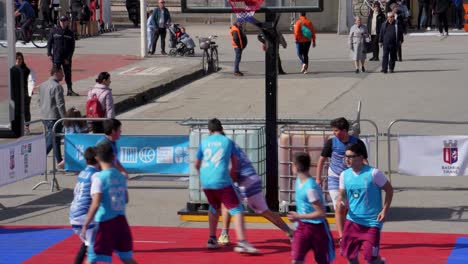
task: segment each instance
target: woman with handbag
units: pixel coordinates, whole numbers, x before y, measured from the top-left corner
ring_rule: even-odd
[[[355,19],[355,24],[351,27],[348,40],[349,47],[351,51],[350,55],[355,65],[355,72],[357,75],[360,71],[365,72],[365,68],[366,54],[369,50],[369,47],[365,47],[371,45],[367,27],[361,23],[361,18],[357,16]],[[359,69],[359,63],[362,66]]]

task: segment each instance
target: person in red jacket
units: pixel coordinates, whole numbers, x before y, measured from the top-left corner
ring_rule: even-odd
[[[313,25],[311,21],[306,18],[306,13],[302,11],[299,18],[296,22],[294,28],[294,36],[296,44],[297,54],[299,58],[301,65],[301,72],[305,74],[307,73],[309,60],[308,54],[311,44],[314,49],[316,45],[316,33]]]
[[[232,39],[232,48],[233,46],[235,52],[234,73],[235,76],[243,76],[243,73],[239,71],[239,66],[241,59],[243,49],[247,46],[247,38],[242,26],[241,22],[238,21],[232,25],[230,29],[230,35]]]

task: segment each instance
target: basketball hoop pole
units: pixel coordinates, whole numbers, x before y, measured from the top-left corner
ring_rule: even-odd
[[[261,29],[265,37],[266,46],[265,59],[265,118],[266,122],[265,126],[266,130],[266,200],[270,209],[277,212],[279,208],[278,191],[278,179],[279,175],[278,164],[278,155],[277,112],[277,99],[278,77],[278,57],[279,41],[276,27],[280,16],[276,12],[267,11],[265,14],[265,23],[262,22]]]

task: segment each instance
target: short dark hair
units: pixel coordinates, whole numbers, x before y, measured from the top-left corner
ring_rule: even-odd
[[[360,144],[351,144],[346,147],[346,151],[351,151],[355,154],[359,156],[362,156],[363,158],[367,158],[366,155],[366,151],[362,145]]]
[[[110,78],[110,74],[107,72],[101,72],[98,76],[96,80],[95,81],[100,84],[103,84],[101,83],[105,80],[108,80]]]
[[[294,156],[294,164],[299,172],[308,173],[310,168],[311,162],[311,160],[309,154],[304,152],[296,152]]]
[[[210,132],[221,132],[223,131],[223,127],[221,123],[221,121],[216,118],[214,118],[208,121],[208,128]]]
[[[114,153],[113,148],[110,142],[106,141],[101,143],[96,146],[96,155],[98,159],[102,162],[108,163],[112,163],[115,157],[114,158]]]
[[[337,128],[337,129],[349,131],[349,123],[344,117],[340,117],[335,119],[330,122],[330,126],[333,128]]]
[[[302,16],[306,16],[306,12],[301,12],[300,15]]]
[[[50,76],[52,76],[56,74],[57,72],[61,72],[62,70],[61,66],[53,65],[50,71]]]
[[[95,165],[97,164],[96,155],[96,148],[94,147],[88,147],[85,151],[84,156],[87,165]]]
[[[103,128],[105,135],[111,135],[113,130],[118,130],[121,126],[122,125],[120,121],[114,118],[110,118],[112,119],[104,120],[103,123]]]

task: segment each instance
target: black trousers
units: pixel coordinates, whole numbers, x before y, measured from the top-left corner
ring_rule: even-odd
[[[71,58],[68,64],[63,63],[65,62],[59,63],[54,63],[54,65],[58,67],[62,67],[65,79],[65,81],[67,85],[67,89],[68,91],[72,91],[72,61]]]
[[[445,32],[448,32],[448,23],[447,12],[437,13],[438,19],[438,24],[439,32],[442,33],[443,33],[443,30],[445,30]]]
[[[31,113],[30,108],[31,98],[27,93],[24,98],[24,114],[25,122],[30,122],[31,120]]]
[[[309,63],[309,58],[308,54],[311,46],[311,42],[310,41],[308,42],[303,42],[297,43],[297,52],[300,60],[302,64],[308,65]]]
[[[379,57],[379,49],[380,51],[379,42],[379,35],[371,35],[371,42],[372,46],[373,56],[374,59],[378,59]]]
[[[47,26],[52,23],[52,19],[50,9],[44,9],[41,11],[43,18],[43,23],[47,23],[44,25],[48,25]]]
[[[401,44],[397,46],[397,57],[399,61],[402,61],[402,44]]]
[[[151,53],[153,54],[155,53],[157,42],[160,35],[161,37],[161,52],[165,52],[165,40],[167,31],[166,28],[157,28],[154,32],[152,44]]]
[[[432,24],[432,11],[429,4],[423,4],[419,5],[418,21],[418,25],[417,28],[420,29],[423,10],[426,17],[425,24],[424,22],[423,28],[426,28],[431,26]]]
[[[384,45],[383,48],[382,68],[383,71],[387,71],[388,69],[393,70],[394,70],[397,57],[397,47],[395,46],[388,46]]]
[[[26,18],[23,22],[22,20],[21,28],[23,36],[23,41],[28,42],[31,40],[32,34],[32,26],[35,20],[35,18]]]

